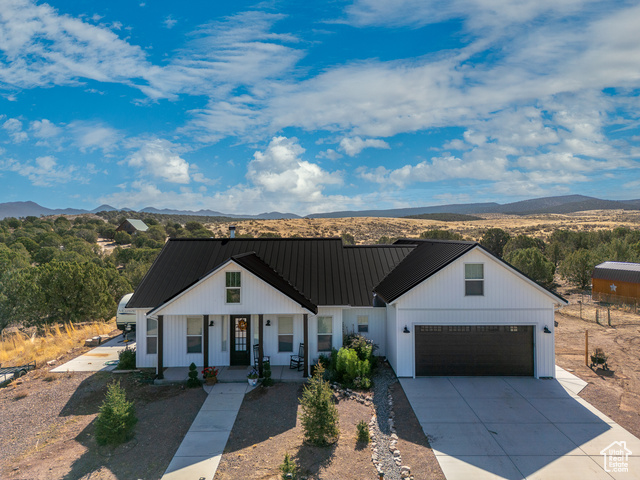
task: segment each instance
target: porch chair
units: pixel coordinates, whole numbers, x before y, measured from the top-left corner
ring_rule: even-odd
[[[290,355],[290,369],[297,368],[295,369],[300,370],[304,368],[304,343],[299,343],[299,350],[297,355]]]
[[[258,369],[259,363],[259,344],[255,344],[253,347],[254,367]],[[264,365],[264,362],[270,362],[270,356],[263,355],[263,359],[262,360]]]

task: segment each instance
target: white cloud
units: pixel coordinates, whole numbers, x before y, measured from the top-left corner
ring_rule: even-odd
[[[41,157],[37,157],[34,162],[19,162],[11,159],[0,162],[0,170],[11,171],[29,179],[34,186],[50,186],[57,183],[66,183],[72,180],[84,180],[75,175],[76,171],[75,167],[71,165],[63,166],[58,165],[57,159],[52,156],[45,156]]]
[[[176,25],[177,21],[177,20],[172,17],[172,15],[168,15],[164,20],[163,23],[166,29],[171,29]]]
[[[138,168],[150,175],[170,183],[186,184],[191,181],[189,170],[189,163],[175,153],[176,148],[170,141],[159,139],[154,139],[143,142],[140,148],[134,153],[128,157],[128,165]]]
[[[383,140],[375,139],[363,139],[357,136],[356,137],[350,138],[345,137],[340,142],[340,150],[341,150],[351,157],[358,155],[363,149],[368,148],[390,149],[388,143]]]
[[[344,156],[333,149],[327,149],[326,151],[322,151],[317,154],[315,158],[323,159],[321,158],[326,158],[330,160],[335,161],[343,157]]]
[[[14,143],[21,143],[28,140],[28,134],[22,130],[22,122],[15,118],[10,118],[3,123],[2,128],[7,131],[11,138]]]
[[[54,137],[58,137],[62,133],[62,129],[50,121],[46,119],[38,120],[30,122],[30,130],[36,138],[45,139],[49,139]]]
[[[75,145],[83,152],[99,149],[105,152],[109,152],[118,148],[123,136],[119,131],[109,126],[99,123],[72,122],[68,127],[74,138]]]

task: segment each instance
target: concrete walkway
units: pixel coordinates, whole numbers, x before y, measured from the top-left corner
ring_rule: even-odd
[[[400,382],[419,421],[448,480],[469,479],[561,479],[565,480],[614,479],[640,479],[640,440],[577,395],[588,384],[567,371],[557,368],[557,378],[544,380],[527,377],[457,377],[401,378]],[[621,462],[628,471],[616,470],[616,465],[611,463],[611,455],[615,455],[624,448]],[[617,452],[605,457],[602,452],[612,452],[611,446]]]
[[[127,338],[132,338],[133,340],[126,343],[124,338],[120,335],[89,351],[51,370],[54,373],[79,372],[111,371],[116,368],[119,357],[119,353],[126,348],[135,348],[136,344],[135,339],[135,334],[129,334]]]
[[[224,449],[246,392],[251,389],[245,379],[244,383],[218,383],[212,387],[204,387],[210,390],[208,396],[164,474],[161,480],[203,480],[212,480],[215,475]]]

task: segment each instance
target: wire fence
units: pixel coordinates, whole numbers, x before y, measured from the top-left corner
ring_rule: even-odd
[[[612,303],[601,301],[599,296],[594,296],[586,293],[574,296],[574,300],[568,305],[561,308],[560,312],[565,315],[575,317],[585,321],[591,322],[605,326],[611,326],[627,324],[640,324],[640,318],[638,305],[637,301],[624,304]]]

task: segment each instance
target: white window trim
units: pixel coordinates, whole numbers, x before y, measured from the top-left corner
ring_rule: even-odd
[[[294,330],[295,320],[294,316],[278,316],[277,318],[278,326],[277,324],[278,332],[277,330],[278,344],[278,353],[286,353],[293,354],[294,345]],[[292,322],[291,323],[291,333],[280,334],[279,330],[280,324],[280,318],[291,318]],[[291,350],[280,350],[280,336],[283,335],[291,336],[292,340],[291,345]]]
[[[203,317],[195,315],[188,315],[186,318],[186,323],[185,350],[187,355],[199,355],[203,354],[204,347],[203,340],[204,329],[203,326]],[[188,327],[189,319],[198,319],[200,323],[200,335],[189,335],[188,331]],[[200,337],[200,352],[188,352],[188,341],[189,337]]]
[[[464,286],[463,284],[464,292],[464,297],[481,297],[485,296],[485,271],[483,262],[465,262],[464,265],[464,273],[463,271],[464,279]],[[466,265],[482,265],[482,279],[466,279]],[[482,294],[476,295],[471,295],[467,294],[466,289],[467,282],[482,282]]]
[[[156,323],[156,332],[158,328],[158,321],[157,319],[153,319],[147,318],[145,329],[146,343],[146,354],[149,355],[157,355],[158,349],[158,334],[149,334],[148,331],[149,321],[155,321]],[[148,350],[149,343],[148,340],[150,338],[155,338],[156,340],[156,352],[154,353],[149,353]]]
[[[357,315],[356,319],[356,323],[357,329],[356,333],[369,333],[369,315]],[[360,331],[360,325],[366,326],[366,331]],[[362,319],[366,319],[366,323],[362,323],[361,325],[360,320]]]
[[[333,316],[329,315],[318,315],[316,318],[316,333],[317,349],[318,353],[322,353],[331,352],[333,345],[333,332],[334,328],[333,321]],[[318,328],[319,324],[319,318],[326,318],[330,319],[331,333],[320,333]],[[327,350],[320,350],[319,345],[319,335],[331,335],[331,347]]]
[[[225,271],[225,304],[230,305],[242,305],[242,301],[243,297],[242,292],[242,273],[243,272],[234,270],[232,271]],[[228,287],[226,284],[227,273],[238,273],[240,276],[240,287]],[[231,289],[235,289],[239,290],[240,297],[240,301],[238,302],[228,302],[228,290],[230,290]]]

